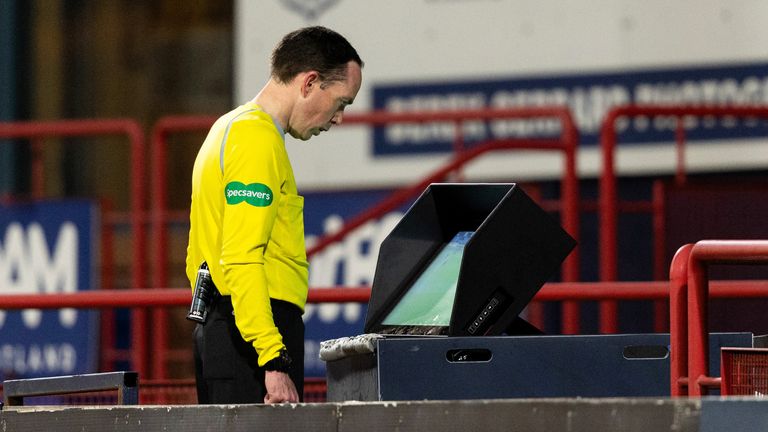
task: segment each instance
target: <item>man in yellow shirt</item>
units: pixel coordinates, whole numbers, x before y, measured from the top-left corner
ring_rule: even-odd
[[[198,154],[193,168],[189,242],[185,271],[193,287],[201,264],[207,266],[213,285],[205,322],[195,327],[195,359],[198,403],[266,403],[299,402],[303,387],[303,359],[304,325],[301,317],[308,293],[308,264],[304,245],[303,198],[298,193],[284,141],[285,132],[297,139],[306,140],[342,122],[344,108],[352,103],[361,85],[363,63],[356,51],[342,35],[323,27],[308,27],[287,34],[272,52],[271,77],[254,99],[223,116],[213,125]]]

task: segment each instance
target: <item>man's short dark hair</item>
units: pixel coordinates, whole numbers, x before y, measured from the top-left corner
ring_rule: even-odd
[[[349,61],[354,61],[362,67],[363,63],[356,51],[346,39],[337,32],[321,26],[314,26],[300,29],[287,34],[274,49],[271,59],[271,74],[278,82],[285,83],[289,82],[300,73],[313,70],[318,72],[322,82],[341,81],[346,80],[346,66]]]

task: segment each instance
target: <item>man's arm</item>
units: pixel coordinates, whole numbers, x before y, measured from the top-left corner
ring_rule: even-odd
[[[255,121],[234,122],[230,129],[226,147],[222,153],[224,168],[223,178],[225,186],[222,197],[225,201],[223,222],[221,263],[227,288],[231,295],[237,327],[244,340],[252,343],[258,354],[260,366],[275,358],[284,347],[281,336],[274,324],[266,280],[264,254],[276,216],[281,180],[279,168],[275,160],[273,140],[280,140],[271,123]]]

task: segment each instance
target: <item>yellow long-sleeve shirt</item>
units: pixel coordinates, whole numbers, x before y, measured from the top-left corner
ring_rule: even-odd
[[[258,354],[260,367],[277,356],[284,345],[272,318],[270,298],[290,302],[304,309],[308,288],[308,265],[304,243],[303,198],[298,195],[293,173],[285,147],[283,131],[273,118],[254,103],[247,103],[222,116],[212,127],[198,154],[193,168],[189,243],[187,252],[186,271],[190,284],[194,285],[197,269],[203,261],[207,262],[214,282],[221,294],[231,296],[237,326],[244,340],[251,342]]]

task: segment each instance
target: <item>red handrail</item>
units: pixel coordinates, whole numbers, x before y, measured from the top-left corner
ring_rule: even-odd
[[[676,396],[686,395],[688,385],[688,358],[700,357],[698,365],[707,365],[706,350],[699,341],[707,339],[701,336],[689,343],[686,337],[687,329],[707,325],[701,321],[706,311],[698,308],[698,317],[689,321],[686,317],[697,312],[688,312],[688,296],[701,296],[705,291],[699,288],[688,291],[688,260],[694,245],[686,245],[680,249],[673,260],[670,272],[670,284],[659,281],[637,282],[555,282],[545,284],[535,297],[534,301],[588,301],[615,300],[661,300],[669,297],[671,318],[671,395]],[[96,290],[65,294],[0,295],[0,309],[16,309],[37,308],[41,309],[76,308],[112,308],[123,307],[140,308],[189,305],[191,291],[187,288],[152,288],[105,291]],[[708,281],[708,296],[714,298],[768,298],[768,280],[743,280],[739,281]],[[314,288],[309,291],[308,303],[367,302],[370,296],[370,287],[334,288]],[[702,248],[697,259],[720,263],[743,259],[730,250],[725,254],[715,249],[710,250]],[[746,258],[749,262],[768,262],[768,241],[749,243],[750,253]],[[698,385],[711,384],[713,379],[707,377],[705,368],[703,373],[693,369],[689,376],[699,376]],[[732,241],[730,247],[743,251],[741,242]],[[690,305],[700,305],[699,301],[691,301]]]
[[[672,396],[699,396],[706,393],[705,387],[718,384],[718,378],[709,377],[708,361],[708,297],[720,297],[720,284],[708,280],[706,270],[707,264],[743,264],[768,263],[768,240],[706,240],[681,247],[674,256],[670,270],[671,368],[670,384]],[[763,297],[761,282],[747,281],[730,281],[735,290],[726,297],[748,298]]]
[[[685,181],[684,152],[684,129],[681,124],[684,117],[702,117],[706,116],[721,117],[727,116],[768,118],[768,106],[745,106],[741,107],[715,106],[662,106],[640,105],[626,105],[613,108],[606,115],[601,126],[600,139],[603,165],[599,188],[599,246],[599,277],[601,281],[612,281],[618,279],[617,258],[617,232],[618,202],[615,167],[615,151],[617,143],[616,121],[622,117],[653,116],[667,116],[676,117],[678,121],[675,136],[677,148],[677,163],[676,182]],[[600,306],[600,331],[604,333],[614,333],[618,330],[616,302],[603,302]]]
[[[30,308],[47,309],[70,308],[116,308],[131,307],[140,308],[178,306],[188,306],[191,299],[191,290],[187,288],[148,288],[144,289],[125,289],[108,291],[94,290],[63,294],[0,294],[0,309],[26,309]],[[534,301],[594,301],[606,299],[617,300],[661,300],[669,298],[669,283],[661,281],[644,281],[622,282],[613,281],[609,282],[547,282],[534,297]],[[726,280],[722,281],[710,281],[709,294],[711,298],[768,298],[768,280]],[[371,289],[365,286],[359,287],[339,287],[313,288],[309,290],[308,303],[365,303],[369,300]]]
[[[32,166],[32,195],[36,198],[42,197],[44,184],[42,162],[38,141],[43,138],[57,137],[123,135],[128,137],[130,148],[130,201],[129,220],[132,231],[131,276],[131,287],[141,288],[146,286],[145,268],[145,230],[143,216],[145,193],[144,174],[146,170],[144,161],[145,151],[144,135],[140,125],[135,120],[125,119],[103,119],[99,120],[67,120],[18,122],[0,123],[0,138],[15,138],[32,140],[33,153]],[[134,368],[142,373],[146,371],[146,338],[147,334],[146,311],[136,310],[132,322],[132,333],[134,349],[132,353]]]
[[[688,278],[688,261],[693,244],[687,244],[678,249],[671,262],[670,269],[669,307],[670,311],[670,392],[671,396],[683,396],[688,394],[688,381],[687,377],[688,359],[688,320],[687,308]]]
[[[745,264],[768,263],[768,240],[710,240],[697,242],[691,249],[688,266],[688,361],[689,395],[694,396],[700,396],[706,394],[705,386],[720,382],[709,377],[708,304],[709,282],[706,270],[708,264]]]

